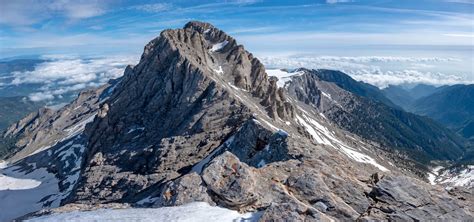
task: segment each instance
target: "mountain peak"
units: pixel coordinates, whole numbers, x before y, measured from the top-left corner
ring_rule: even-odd
[[[209,29],[216,28],[211,24],[206,22],[196,21],[191,21],[187,23],[186,23],[184,27],[182,28],[187,29],[192,29],[197,31],[201,33],[202,33]]]

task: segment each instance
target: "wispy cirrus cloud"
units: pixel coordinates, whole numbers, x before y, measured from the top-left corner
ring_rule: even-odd
[[[445,0],[446,2],[455,3],[470,4],[474,4],[474,0]]]
[[[326,0],[327,5],[328,4],[332,4],[343,3],[353,2],[353,0]]]
[[[169,3],[154,3],[152,4],[145,4],[133,6],[132,6],[128,9],[140,10],[149,13],[154,13],[161,12],[169,10],[173,8],[173,5]]]
[[[98,16],[104,14],[106,11],[107,1],[91,0],[79,0],[75,1],[71,0],[51,1],[24,0],[16,1],[2,0],[0,10],[0,24],[8,25],[13,27],[18,26],[27,26],[39,23],[59,16],[71,20],[83,19]]]

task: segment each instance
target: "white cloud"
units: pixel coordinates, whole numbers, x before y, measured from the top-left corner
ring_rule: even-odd
[[[439,72],[440,67],[451,66],[466,62],[462,59],[454,58],[428,57],[400,57],[378,56],[345,57],[331,56],[284,56],[282,57],[263,57],[260,59],[268,68],[296,68],[303,67],[313,69],[326,69],[339,70],[345,72],[355,79],[366,82],[381,88],[387,87],[389,85],[412,84],[421,83],[435,85],[449,85],[461,83],[474,83],[474,79],[468,79],[464,78],[459,75],[448,74]]]
[[[352,77],[357,80],[365,82],[379,87],[380,88],[384,88],[390,85],[415,84],[420,84],[420,83],[439,86],[442,85],[450,85],[463,83],[466,84],[470,84],[474,83],[473,81],[467,81],[458,76],[441,73],[423,72],[416,70],[387,71],[384,72],[378,69],[373,70],[353,70],[345,71]]]
[[[469,4],[474,4],[474,0],[446,0],[446,2],[456,3]]]
[[[328,4],[332,4],[343,3],[352,2],[352,0],[326,0],[327,5]]]
[[[53,100],[55,98],[52,94],[48,92],[49,93],[43,92],[36,92],[38,93],[33,93],[28,96],[28,97],[31,101],[36,102],[46,100]]]
[[[474,38],[474,33],[446,33],[448,34],[444,34],[442,35],[453,37],[460,37],[471,38],[472,41],[473,40],[474,40],[473,38],[472,40],[473,37]]]
[[[45,1],[33,0],[20,0],[16,1],[2,0],[0,10],[0,24],[6,24],[14,27],[19,26],[29,26],[54,17],[58,15],[71,20],[75,20],[93,17],[104,14],[105,13],[106,1],[94,0],[63,0],[53,1],[49,0]]]
[[[173,7],[172,4],[166,3],[156,3],[152,4],[148,4],[138,5],[130,7],[130,9],[140,10],[143,11],[151,13],[155,13],[169,10],[170,9]]]
[[[473,45],[472,39],[466,38],[455,39],[449,36],[443,35],[446,33],[433,30],[433,31],[426,30],[423,32],[410,30],[410,32],[390,33],[382,33],[343,32],[330,32],[308,31],[301,31],[277,33],[270,33],[243,35],[239,36],[239,40],[249,44],[258,43],[260,44],[264,42],[266,46],[273,47],[279,46],[282,47],[293,47],[297,46],[305,48],[321,45],[347,45],[351,46],[370,45],[468,45],[466,46]]]
[[[63,94],[83,89],[89,87],[94,87],[104,84],[110,79],[117,78],[121,76],[126,65],[137,63],[137,58],[129,56],[122,56],[103,58],[95,58],[89,59],[66,56],[45,56],[44,59],[50,59],[45,62],[38,64],[33,71],[19,72],[13,72],[13,80],[6,84],[11,85],[31,84],[30,83],[42,84],[38,91],[29,95],[29,98],[34,101],[49,100],[62,96]]]
[[[262,1],[263,0],[231,0],[226,2],[239,4],[241,5],[245,5],[258,3]]]

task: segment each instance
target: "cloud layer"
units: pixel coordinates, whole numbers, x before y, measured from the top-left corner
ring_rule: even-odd
[[[9,85],[36,84],[41,84],[39,90],[29,95],[30,100],[35,101],[48,100],[52,100],[56,98],[61,98],[66,94],[90,87],[95,87],[104,84],[109,80],[122,76],[125,66],[131,64],[136,64],[137,61],[135,57],[121,56],[102,58],[83,58],[71,57],[56,56],[52,57],[46,57],[46,61],[37,65],[33,71],[19,72],[12,72],[12,81],[4,84]]]
[[[474,83],[474,79],[469,79],[463,78],[457,75],[439,72],[440,67],[449,66],[454,66],[459,63],[466,63],[462,60],[457,58],[425,57],[402,57],[372,56],[350,57],[324,56],[288,56],[284,57],[264,57],[260,59],[267,67],[276,68],[297,68],[302,67],[314,69],[327,69],[340,70],[348,74],[355,79],[383,88],[389,85],[414,84],[421,83],[435,85],[449,85],[461,83],[469,84]]]

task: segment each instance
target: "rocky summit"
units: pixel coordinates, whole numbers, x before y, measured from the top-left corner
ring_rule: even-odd
[[[166,30],[146,45],[138,65],[127,67],[123,76],[95,90],[85,91],[72,103],[59,110],[40,110],[11,126],[2,137],[2,146],[8,147],[10,165],[1,172],[7,177],[36,178],[40,171],[50,184],[43,183],[40,194],[23,198],[24,204],[35,203],[33,207],[0,216],[0,221],[31,218],[39,215],[100,208],[158,208],[201,202],[245,213],[258,213],[257,221],[474,221],[474,196],[471,187],[459,186],[447,189],[442,185],[428,184],[426,167],[404,148],[415,149],[431,160],[437,160],[433,153],[438,152],[433,144],[408,146],[386,143],[379,139],[387,136],[374,135],[381,129],[372,124],[362,125],[363,121],[371,118],[385,126],[399,126],[392,113],[381,104],[375,103],[318,76],[317,70],[266,70],[263,64],[233,38],[209,23],[193,21],[186,24],[182,29]],[[464,151],[461,145],[448,138],[442,142],[457,145],[453,151],[440,150],[453,155],[452,159],[461,158]],[[12,198],[10,192],[0,190],[0,197]],[[395,129],[390,136],[397,138],[404,135]],[[2,200],[0,209],[14,209]],[[383,122],[388,112],[392,120]]]

